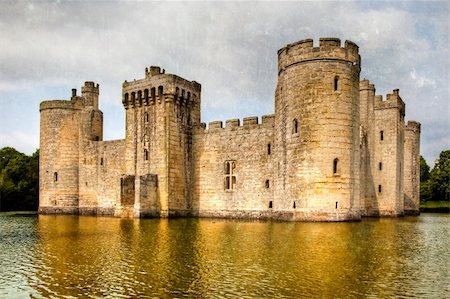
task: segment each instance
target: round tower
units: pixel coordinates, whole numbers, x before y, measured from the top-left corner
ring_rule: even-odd
[[[338,38],[320,38],[319,47],[313,47],[313,39],[306,39],[286,46],[278,51],[278,82],[275,98],[276,132],[275,143],[278,159],[274,209],[281,211],[292,211],[293,217],[299,220],[337,221],[342,220],[360,220],[359,201],[359,173],[360,153],[359,148],[360,130],[359,107],[359,88],[360,58],[357,45],[347,40],[343,48]]]
[[[74,214],[78,213],[78,195],[79,127],[80,122],[77,104],[77,97],[74,96],[71,101],[59,100],[45,101],[40,104],[40,175],[39,213],[43,213]]]

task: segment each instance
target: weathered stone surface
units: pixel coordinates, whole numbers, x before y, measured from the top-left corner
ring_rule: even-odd
[[[79,97],[74,89],[70,100],[45,101],[41,103],[40,213],[96,215],[124,217],[207,217],[278,220],[283,221],[353,221],[365,216],[395,216],[418,213],[420,124],[413,122],[404,123],[405,106],[396,89],[385,101],[375,94],[375,87],[367,80],[359,81],[360,59],[357,46],[347,40],[341,48],[341,40],[334,38],[322,38],[317,48],[310,39],[288,45],[278,51],[278,83],[275,93],[275,115],[245,118],[211,122],[208,127],[200,120],[201,84],[165,72],[159,66],[145,69],[145,78],[123,83],[122,101],[126,115],[126,132],[124,140],[103,141],[103,114],[98,108],[99,86],[87,81]]]

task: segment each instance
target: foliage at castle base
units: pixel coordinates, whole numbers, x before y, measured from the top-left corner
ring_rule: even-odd
[[[432,170],[430,172],[429,169],[430,169],[425,160],[421,156],[420,168],[421,172],[420,177],[421,182],[420,185],[420,193],[421,201],[450,201],[450,150],[446,150],[441,152],[439,158],[436,162]]]
[[[38,204],[39,182],[39,150],[38,150],[30,156],[25,155],[10,147],[5,147],[0,150],[0,211],[6,211],[29,210],[37,210]]]

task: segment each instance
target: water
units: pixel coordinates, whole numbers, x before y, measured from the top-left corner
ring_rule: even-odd
[[[424,214],[419,217],[409,217],[398,219],[370,219],[357,223],[287,223],[197,219],[178,219],[170,220],[148,219],[141,220],[66,216],[18,216],[0,213],[0,298],[85,297],[110,297],[115,298],[146,297],[171,298],[178,297],[201,298],[300,298],[304,297],[361,298],[411,297],[450,298],[450,214]]]

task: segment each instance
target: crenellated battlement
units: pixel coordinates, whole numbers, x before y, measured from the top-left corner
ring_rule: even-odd
[[[125,108],[126,109],[159,103],[169,101],[173,101],[180,105],[199,105],[200,101],[201,85],[195,81],[189,81],[172,74],[166,74],[164,69],[161,72],[161,68],[156,66],[151,66],[150,69],[146,68],[145,71],[145,78],[128,82],[128,81],[123,82],[122,101]]]
[[[261,118],[261,123],[259,123],[259,118],[256,116],[244,117],[241,125],[241,119],[230,119],[225,121],[225,128],[223,125],[223,121],[217,120],[219,121],[213,121],[209,122],[208,126],[204,123],[199,124],[196,128],[196,130],[211,132],[218,132],[222,130],[235,129],[240,129],[263,128],[273,128],[275,120],[275,115],[263,115]]]
[[[360,91],[367,90],[375,91],[375,85],[370,83],[370,81],[366,79],[359,81],[359,85]]]
[[[374,110],[375,109],[385,109],[398,108],[402,117],[406,116],[405,115],[405,104],[399,95],[399,89],[394,89],[392,94],[387,94],[386,96],[386,100],[383,100],[383,97],[380,95],[375,96]]]
[[[420,133],[421,131],[421,124],[419,122],[415,121],[408,121],[405,127],[406,130],[409,130],[414,132],[415,133]]]
[[[278,67],[279,73],[289,67],[300,63],[324,60],[332,60],[350,63],[360,68],[360,59],[358,47],[356,44],[350,41],[346,40],[343,47],[341,47],[341,40],[337,38],[319,38],[319,47],[313,47],[313,39],[306,39],[288,45],[278,51]]]

